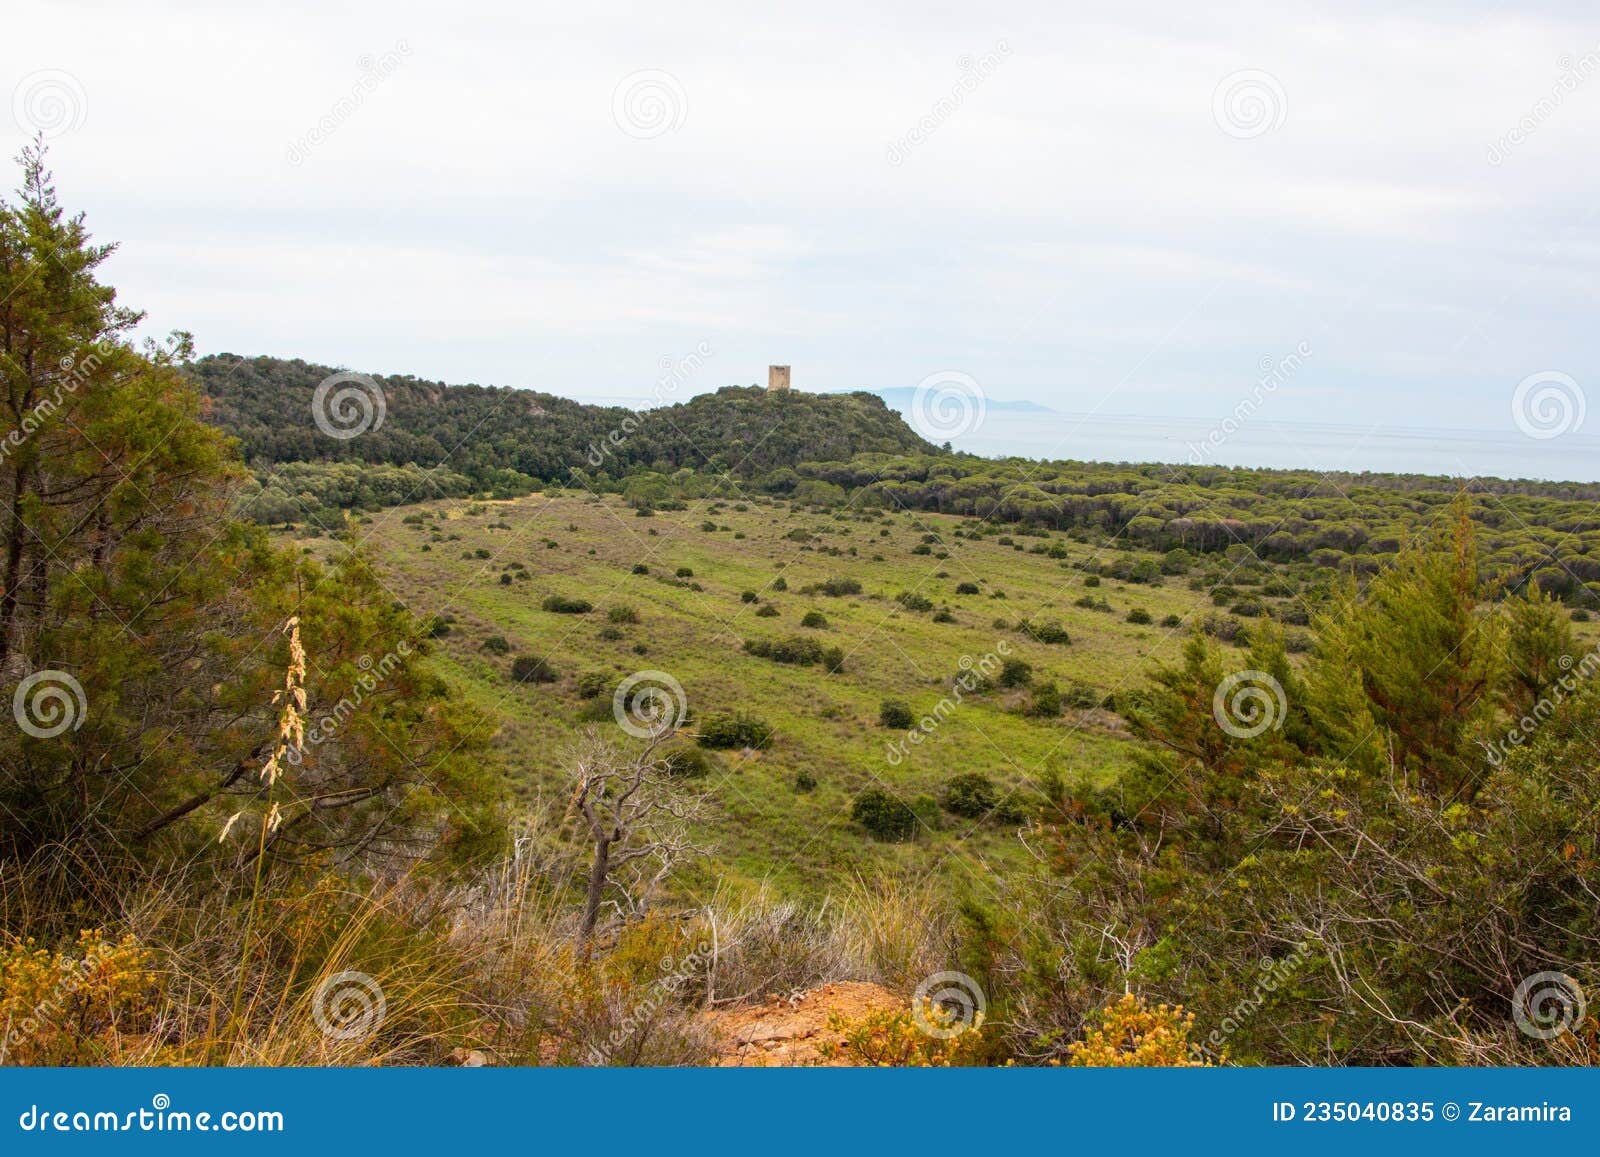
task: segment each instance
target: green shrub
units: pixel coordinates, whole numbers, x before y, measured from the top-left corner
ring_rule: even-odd
[[[782,592],[788,590],[788,584],[785,577],[781,575],[774,579],[770,586],[771,590]]]
[[[982,818],[994,810],[999,798],[993,781],[984,773],[972,772],[958,775],[947,781],[942,792],[941,803],[946,810],[954,814],[970,818]]]
[[[482,645],[482,649],[493,655],[502,656],[509,653],[511,646],[508,640],[502,635],[496,634],[485,639]]]
[[[836,646],[825,649],[820,657],[821,664],[826,673],[831,674],[843,673],[846,657],[842,648]]]
[[[777,607],[769,602],[761,605],[755,612],[755,616],[764,618],[777,617],[780,613]]]
[[[895,601],[908,610],[919,612],[924,612],[932,609],[933,605],[931,599],[917,593],[908,591],[902,591],[896,597]]]
[[[512,662],[511,677],[516,683],[551,683],[559,680],[559,675],[544,657],[525,655],[518,657]]]
[[[794,781],[795,791],[803,793],[813,791],[817,785],[817,781],[815,777],[810,771],[803,769],[796,773]]]
[[[706,778],[716,766],[716,758],[699,746],[679,745],[668,750],[660,757],[667,773],[676,777],[690,779]]]
[[[825,616],[819,611],[811,610],[804,615],[800,623],[801,627],[816,629],[828,629],[829,623]]]
[[[1069,633],[1059,621],[1049,620],[1040,623],[1025,619],[1018,622],[1017,629],[1042,644],[1053,645],[1069,645],[1071,641]]]
[[[817,586],[816,590],[822,594],[832,597],[842,597],[860,594],[862,590],[861,582],[851,578],[830,578]]]
[[[814,639],[798,636],[793,636],[780,640],[749,639],[744,642],[744,650],[749,654],[781,663],[797,665],[810,665],[819,661],[823,653],[822,645]]]
[[[937,623],[954,623],[956,619],[952,612],[947,608],[942,608],[932,616],[932,622]]]
[[[879,726],[893,730],[908,730],[915,725],[915,717],[909,705],[902,701],[894,700],[886,700],[880,705]]]
[[[740,593],[741,602],[745,604],[752,604],[759,602],[759,595],[754,590],[746,590]]]
[[[576,689],[580,698],[589,699],[608,694],[613,690],[614,677],[610,672],[598,670],[583,673],[576,682]]]
[[[1161,572],[1160,564],[1151,559],[1142,559],[1129,569],[1126,577],[1128,582],[1136,584],[1160,584]]]
[[[1079,710],[1090,710],[1100,707],[1104,702],[1106,697],[1099,689],[1090,685],[1073,682],[1063,696],[1063,700],[1066,705]]]
[[[774,731],[765,722],[742,713],[717,713],[706,717],[700,724],[697,742],[702,748],[721,749],[763,748],[770,740]]]
[[[607,613],[607,622],[620,625],[640,623],[640,615],[636,608],[629,605],[618,605],[610,608]]]
[[[649,568],[647,564],[640,563],[634,565],[631,569],[631,573],[637,575],[645,575],[649,573]]]
[[[1151,614],[1146,610],[1142,608],[1131,608],[1126,615],[1126,621],[1131,624],[1138,625],[1149,625],[1153,620]]]
[[[1062,710],[1062,695],[1054,682],[1045,682],[1034,687],[1032,700],[1028,707],[1027,713],[1032,716],[1053,718],[1060,715]]]
[[[674,571],[677,578],[689,578],[694,576],[694,570],[687,566],[680,566]]]
[[[912,808],[885,790],[874,787],[865,790],[855,800],[852,807],[852,819],[878,840],[899,842],[909,839],[915,832],[917,820]]]
[[[624,634],[618,627],[609,625],[602,628],[597,634],[597,638],[603,641],[617,641],[624,638]]]
[[[547,612],[563,614],[587,614],[593,610],[593,604],[586,600],[557,595],[550,595],[544,599],[540,607]]]
[[[1033,672],[1030,664],[1019,658],[1008,658],[1003,661],[1002,668],[997,680],[1000,687],[1011,688],[1027,685],[1031,682]]]
[[[959,583],[956,588],[956,594],[961,595],[975,595],[980,593],[980,588],[976,583],[968,581]]]

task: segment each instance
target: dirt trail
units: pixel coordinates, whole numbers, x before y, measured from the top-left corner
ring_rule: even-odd
[[[824,1043],[839,1043],[842,1035],[827,1028],[830,1015],[837,1014],[847,1020],[857,1020],[873,1012],[905,1008],[907,1001],[879,985],[859,982],[839,982],[827,984],[790,999],[771,997],[765,1005],[706,1013],[707,1019],[723,1043],[716,1065],[727,1066],[817,1066],[835,1063],[823,1060],[820,1049]]]

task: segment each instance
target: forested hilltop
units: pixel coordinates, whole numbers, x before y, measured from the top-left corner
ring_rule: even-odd
[[[646,469],[668,472],[684,468],[751,477],[807,461],[845,459],[864,453],[921,453],[934,451],[874,394],[771,393],[761,388],[732,386],[642,413],[626,407],[589,405],[533,390],[428,381],[410,376],[365,375],[383,391],[382,421],[350,439],[331,438],[309,420],[317,387],[340,371],[299,360],[219,354],[195,360],[187,371],[213,401],[211,420],[240,439],[244,458],[255,466],[292,462],[353,462],[429,468],[446,465],[481,489],[566,479],[575,467],[615,475]]]

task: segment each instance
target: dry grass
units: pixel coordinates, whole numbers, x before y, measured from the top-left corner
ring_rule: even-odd
[[[250,880],[195,874],[146,874],[119,890],[103,936],[124,946],[118,967],[137,976],[58,1004],[85,1029],[42,1062],[38,1046],[10,1048],[8,1063],[176,1065],[371,1065],[476,1063],[561,1064],[692,1064],[710,1061],[715,1046],[702,1011],[842,980],[868,980],[902,992],[951,961],[953,929],[937,915],[948,906],[930,886],[856,882],[812,908],[781,898],[770,888],[720,889],[706,906],[629,923],[592,948],[583,945],[576,906],[553,878],[547,842],[532,828],[520,832],[503,861],[463,882],[440,883],[418,872],[383,881],[280,871],[256,892]],[[72,911],[50,872],[6,872],[0,902],[7,913]],[[70,975],[88,950],[76,947],[69,917],[59,917],[41,939],[54,956],[38,976]],[[49,979],[12,1014],[19,1022],[48,1001]]]

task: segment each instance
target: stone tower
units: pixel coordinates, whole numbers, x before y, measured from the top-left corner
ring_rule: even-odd
[[[769,365],[769,381],[768,388],[769,392],[786,391],[790,390],[790,365]]]

